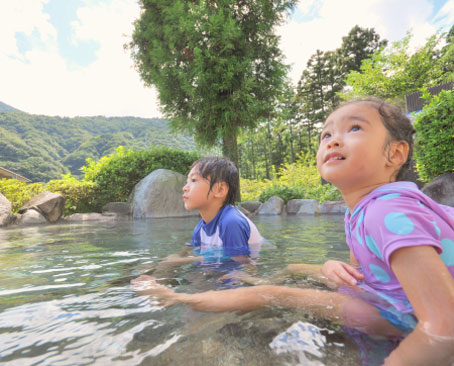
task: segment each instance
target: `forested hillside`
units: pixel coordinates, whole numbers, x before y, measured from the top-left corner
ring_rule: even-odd
[[[120,145],[132,148],[136,150],[146,149],[153,145],[163,145],[184,150],[192,150],[196,148],[192,138],[184,135],[171,133],[167,121],[158,118],[148,119],[132,117],[105,117],[101,116],[66,118],[27,114],[0,102],[0,166],[14,171],[34,181],[44,182],[51,179],[60,178],[61,174],[70,172],[76,176],[80,176],[80,167],[84,165],[87,156],[96,160],[114,151]]]

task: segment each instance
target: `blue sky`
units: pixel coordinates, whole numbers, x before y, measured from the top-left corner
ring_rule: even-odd
[[[160,117],[156,91],[151,88],[145,88],[133,66],[129,54],[122,49],[132,32],[132,23],[138,17],[140,10],[136,0],[1,0],[0,5],[0,39],[2,46],[0,50],[0,101],[30,113],[65,116],[90,115]],[[292,65],[290,77],[296,83],[309,57],[316,49],[327,50],[338,48],[342,39],[355,24],[365,27],[374,27],[381,37],[393,41],[400,40],[410,29],[413,34],[413,47],[423,44],[426,38],[439,30],[448,30],[454,22],[454,1],[444,0],[301,0],[287,22],[277,30],[281,37],[281,47],[288,63]]]

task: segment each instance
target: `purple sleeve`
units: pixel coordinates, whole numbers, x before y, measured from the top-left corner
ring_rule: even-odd
[[[392,253],[397,250],[404,247],[419,246],[433,246],[439,254],[442,250],[440,239],[440,227],[443,227],[443,220],[429,208],[423,205],[416,198],[402,197],[394,197],[386,199],[377,200],[369,207],[365,219],[365,223],[366,232],[365,239],[367,247],[378,257],[385,261],[385,263],[390,267],[390,258]]]

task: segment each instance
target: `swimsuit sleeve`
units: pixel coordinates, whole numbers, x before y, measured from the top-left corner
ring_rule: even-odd
[[[250,254],[249,244],[248,243],[250,235],[250,228],[248,223],[246,219],[238,215],[231,215],[225,219],[220,227],[220,234],[223,243],[224,255],[231,257],[240,256],[249,256]]]
[[[371,252],[390,266],[389,260],[393,252],[403,247],[420,246],[433,246],[440,254],[442,250],[441,244],[443,224],[445,222],[432,210],[424,205],[415,198],[394,196],[384,199],[376,200],[368,209],[364,225],[367,229],[365,233],[365,244]]]

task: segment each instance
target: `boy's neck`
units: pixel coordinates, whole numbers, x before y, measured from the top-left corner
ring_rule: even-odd
[[[199,212],[202,218],[205,223],[208,223],[214,219],[214,218],[218,213],[224,206],[224,205],[225,204],[221,203],[214,202],[212,206],[201,210],[199,210]]]

